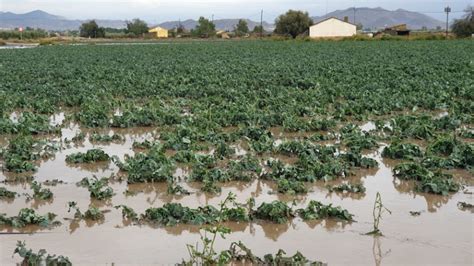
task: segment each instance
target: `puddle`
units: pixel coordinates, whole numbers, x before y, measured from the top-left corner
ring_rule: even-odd
[[[449,115],[449,112],[447,111],[443,111],[443,110],[441,111],[435,112],[434,116],[437,118],[442,118]]]
[[[17,123],[18,123],[20,116],[21,118],[21,113],[16,111],[12,112],[9,116],[9,118],[12,122]]]
[[[50,119],[50,124],[51,126],[55,126],[62,125],[62,124],[65,119],[65,113],[63,112],[58,113],[60,114],[55,114],[51,116],[50,115],[49,121]]]
[[[248,150],[247,152],[248,147],[244,148],[244,146],[248,146],[241,143],[236,144],[238,145],[231,145],[231,147],[235,149],[235,155],[238,156],[243,156],[248,154]]]
[[[360,126],[359,126],[362,132],[363,131],[368,132],[374,130],[378,129],[377,128],[374,122],[370,121],[366,123]]]

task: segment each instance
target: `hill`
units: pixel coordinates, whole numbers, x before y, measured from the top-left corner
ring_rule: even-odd
[[[39,10],[34,11],[22,14],[17,14],[10,12],[0,12],[0,28],[11,29],[11,28],[26,27],[39,28],[47,30],[77,30],[80,26],[85,20],[70,20],[59,16],[53,15],[43,11]],[[103,27],[120,28],[125,28],[125,22],[120,20],[96,20],[99,25]]]
[[[0,12],[0,28],[4,28],[8,29],[13,28],[24,27],[41,28],[47,30],[77,30],[85,20],[71,20],[39,10],[35,10],[24,14],[17,14],[10,12]],[[217,30],[233,30],[234,26],[237,24],[239,19],[222,19],[214,21]],[[121,20],[103,20],[97,19],[96,21],[101,27],[120,28],[125,28],[125,21]],[[188,30],[195,28],[197,24],[197,20],[188,19],[180,23]],[[175,28],[180,22],[178,21],[170,21],[159,24],[159,26],[169,29]],[[250,30],[261,23],[255,21],[247,20],[247,21]],[[266,22],[262,23],[266,30],[273,30],[273,25]]]

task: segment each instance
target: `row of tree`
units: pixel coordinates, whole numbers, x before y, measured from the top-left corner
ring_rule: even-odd
[[[106,32],[110,32],[110,29],[99,27],[95,20],[91,20],[91,21],[83,23],[80,28],[80,36],[90,38],[104,38]],[[203,17],[200,17],[196,28],[191,30],[190,35],[197,37],[202,37],[206,38],[214,36],[216,33],[216,27],[213,22]],[[126,22],[126,28],[124,31],[118,30],[114,33],[122,33],[122,32],[131,36],[141,36],[148,32],[149,28],[146,22],[139,19],[134,19],[134,20]],[[236,36],[244,36],[252,32],[248,29],[248,24],[246,20],[240,19],[235,27],[234,32]],[[175,30],[177,34],[181,34],[185,33],[185,28],[180,24]],[[255,26],[252,33],[263,33],[263,27],[259,26]]]
[[[83,23],[80,27],[79,33],[81,37],[94,38],[101,38],[105,37],[106,32],[106,28],[103,27],[99,27],[95,20],[91,20],[91,21]],[[126,28],[124,33],[133,36],[141,36],[148,32],[148,27],[147,23],[139,19],[134,19],[134,20],[126,22]],[[121,32],[119,29],[117,33]]]
[[[300,35],[307,34],[309,27],[313,25],[313,21],[307,12],[292,10],[289,11],[279,16],[275,21],[275,28],[274,33],[295,38]],[[472,7],[467,7],[466,14],[462,19],[455,20],[452,26],[452,31],[457,35],[463,37],[469,36],[474,33],[474,12]],[[198,21],[198,25],[190,32],[191,36],[207,38],[216,35],[216,27],[213,22],[201,16]],[[99,27],[93,19],[92,21],[82,24],[80,28],[80,36],[84,37],[95,38],[105,37],[105,28]],[[142,36],[149,30],[147,23],[139,19],[135,19],[131,21],[127,21],[126,26],[125,33],[131,36]],[[251,33],[246,20],[240,19],[234,29],[235,36],[244,36]],[[261,34],[265,31],[262,26],[256,26],[252,32]],[[184,26],[180,25],[174,30],[178,34],[183,34],[185,31]]]
[[[208,37],[216,35],[216,28],[215,24],[211,21],[201,16],[198,21],[198,25],[190,32],[192,36],[199,37]],[[236,36],[240,37],[245,36],[251,33],[256,34],[263,34],[264,31],[263,26],[259,25],[255,26],[251,32],[248,26],[248,22],[244,19],[240,19],[234,28],[233,32]]]

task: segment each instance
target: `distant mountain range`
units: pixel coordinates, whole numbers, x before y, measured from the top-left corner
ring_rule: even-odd
[[[383,28],[386,26],[398,24],[407,24],[410,29],[420,29],[423,27],[430,29],[434,29],[439,26],[443,27],[444,23],[426,15],[401,9],[393,11],[386,10],[382,8],[355,8],[355,20],[356,24],[361,23],[364,28],[376,29]],[[22,27],[41,28],[47,30],[77,30],[85,20],[70,20],[66,18],[50,14],[40,10],[36,10],[23,14],[17,14],[10,12],[0,12],[0,28],[8,29]],[[350,8],[345,10],[337,10],[324,16],[313,17],[313,21],[317,22],[329,17],[336,17],[342,19],[347,16],[350,22],[354,22],[354,9]],[[158,24],[164,28],[171,29],[176,27],[181,23],[187,30],[195,28],[197,24],[196,20],[189,19],[182,21],[170,21]],[[231,31],[238,22],[239,19],[220,19],[214,21],[217,30],[227,30]],[[124,28],[126,24],[124,20],[105,20],[97,19],[96,21],[101,27],[120,28]],[[251,20],[246,20],[250,30],[261,23]],[[264,22],[263,25],[265,30],[270,31],[274,29],[274,25],[270,23]]]
[[[426,15],[416,12],[406,11],[408,10],[399,9],[392,11],[381,8],[355,8],[355,24],[362,23],[363,28],[378,29],[393,25],[402,24],[407,24],[409,29],[420,29],[424,27],[430,29],[434,29],[439,26],[443,27],[444,22],[435,19]],[[345,10],[337,10],[324,16],[317,17],[313,17],[314,22],[318,22],[329,17],[335,17],[342,19],[347,16],[349,18],[349,22],[354,23],[354,8],[350,8]]]
[[[8,29],[22,27],[26,27],[39,28],[47,30],[77,30],[83,22],[87,20],[69,20],[69,19],[54,15],[48,13],[40,10],[36,10],[23,14],[17,14],[10,12],[0,12],[0,28]],[[119,20],[103,20],[99,19],[95,21],[102,27],[121,28],[125,28],[125,21]]]

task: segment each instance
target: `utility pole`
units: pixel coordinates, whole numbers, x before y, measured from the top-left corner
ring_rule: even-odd
[[[260,38],[264,37],[263,36],[263,8],[261,11],[260,29]]]
[[[214,14],[212,14],[212,23],[214,23]]]
[[[356,24],[356,8],[354,5],[353,12],[353,20],[355,26]]]
[[[181,27],[181,20],[179,17],[179,21],[177,26],[175,30],[176,37],[175,35],[176,38],[180,33]]]
[[[443,10],[445,11],[447,16],[446,19],[446,39],[448,38],[449,24],[449,13],[451,12],[451,8],[448,6]]]

